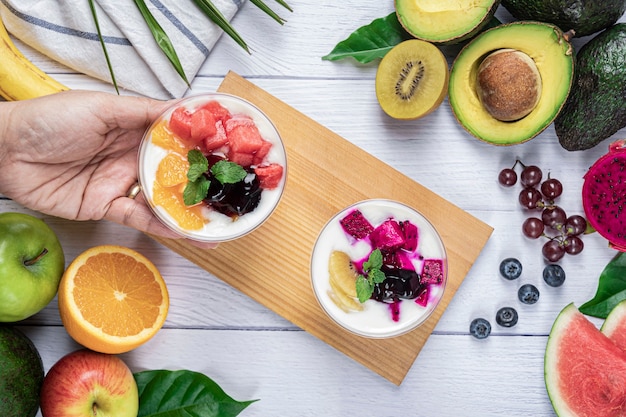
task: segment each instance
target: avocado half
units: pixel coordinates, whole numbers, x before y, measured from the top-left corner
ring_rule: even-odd
[[[574,52],[569,40],[571,35],[563,33],[557,26],[545,23],[528,21],[516,21],[487,30],[469,42],[461,51],[453,63],[450,75],[448,96],[450,105],[457,120],[469,133],[481,140],[496,145],[509,145],[521,143],[532,139],[548,127],[559,113],[569,94],[572,84],[574,69]],[[514,49],[527,54],[535,63],[541,77],[543,87],[537,105],[527,116],[515,121],[500,121],[491,116],[482,105],[477,92],[477,77],[478,69],[483,59],[493,52],[502,49]]]
[[[471,38],[487,25],[500,4],[500,0],[461,0],[452,2],[439,0],[431,1],[409,0],[395,0],[395,10],[399,21],[406,31],[416,38],[438,44],[453,44]]]

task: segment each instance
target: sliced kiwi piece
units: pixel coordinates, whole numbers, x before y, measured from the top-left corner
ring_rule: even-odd
[[[449,74],[448,64],[443,54],[438,47],[431,43],[417,39],[411,39],[400,43],[391,49],[380,62],[376,76],[376,95],[379,103],[384,112],[392,118],[407,120],[415,119],[425,116],[437,108],[443,101],[447,93]]]
[[[338,287],[350,297],[357,297],[356,288],[356,282],[358,275],[358,273],[348,254],[342,251],[334,250],[329,257],[329,265],[328,263],[330,281]]]

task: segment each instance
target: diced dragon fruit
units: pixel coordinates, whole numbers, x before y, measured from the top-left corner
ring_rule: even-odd
[[[415,302],[419,305],[425,308],[428,304],[430,292],[430,287],[428,286],[424,286],[422,290],[419,294],[415,299]]]
[[[368,236],[374,229],[370,223],[359,210],[353,210],[340,220],[340,224],[346,233],[359,240],[364,238]]]
[[[439,284],[443,282],[443,264],[442,260],[438,259],[426,259],[423,264],[422,271],[422,284]]]
[[[374,247],[383,250],[391,250],[399,248],[403,246],[405,242],[404,236],[401,228],[398,222],[392,219],[388,219],[378,226],[374,230],[370,235],[370,238]]]
[[[398,224],[400,224],[405,242],[402,248],[409,252],[413,252],[417,249],[418,243],[418,227],[409,221],[402,221]]]
[[[405,251],[401,250],[393,250],[391,251],[381,251],[383,256],[383,265],[391,269],[398,269],[413,270],[415,269],[409,253]]]

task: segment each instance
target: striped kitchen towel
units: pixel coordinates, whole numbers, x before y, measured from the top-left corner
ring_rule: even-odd
[[[88,0],[0,0],[0,14],[8,31],[18,39],[49,57],[79,72],[107,82],[111,79]],[[156,44],[150,31],[133,0],[94,0],[101,32],[105,41],[118,86],[146,96],[161,99],[179,98],[185,94],[188,87]],[[149,9],[171,40],[189,81],[194,78],[222,33],[221,29],[203,14],[191,0],[144,0]],[[232,19],[244,0],[212,0],[214,4],[228,20]]]

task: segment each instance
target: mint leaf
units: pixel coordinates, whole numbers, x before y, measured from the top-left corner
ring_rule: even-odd
[[[356,282],[356,289],[357,295],[359,302],[363,303],[368,300],[371,296],[373,292],[373,286],[367,278],[362,275],[358,275]]]
[[[188,152],[187,157],[190,166],[187,175],[188,179],[192,182],[195,181],[208,171],[208,161],[202,152],[194,149]]]
[[[381,283],[385,280],[386,276],[381,270],[383,263],[383,258],[380,249],[376,249],[370,253],[368,260],[363,263],[363,274],[357,277],[356,286],[357,296],[360,302],[363,303],[371,297],[373,293],[375,285]]]
[[[242,180],[246,177],[247,173],[243,167],[233,162],[228,161],[224,160],[220,160],[211,167],[211,171],[215,178],[223,184],[236,183]]]
[[[191,206],[199,203],[207,197],[210,181],[206,177],[202,176],[194,181],[190,181],[187,183],[183,192],[183,200],[186,206]]]
[[[229,396],[218,384],[207,376],[198,372],[183,370],[170,371],[166,370],[150,370],[133,373],[137,385],[139,394],[139,404],[138,417],[161,416],[186,416],[193,417],[210,416],[235,417],[256,400],[238,401]]]

